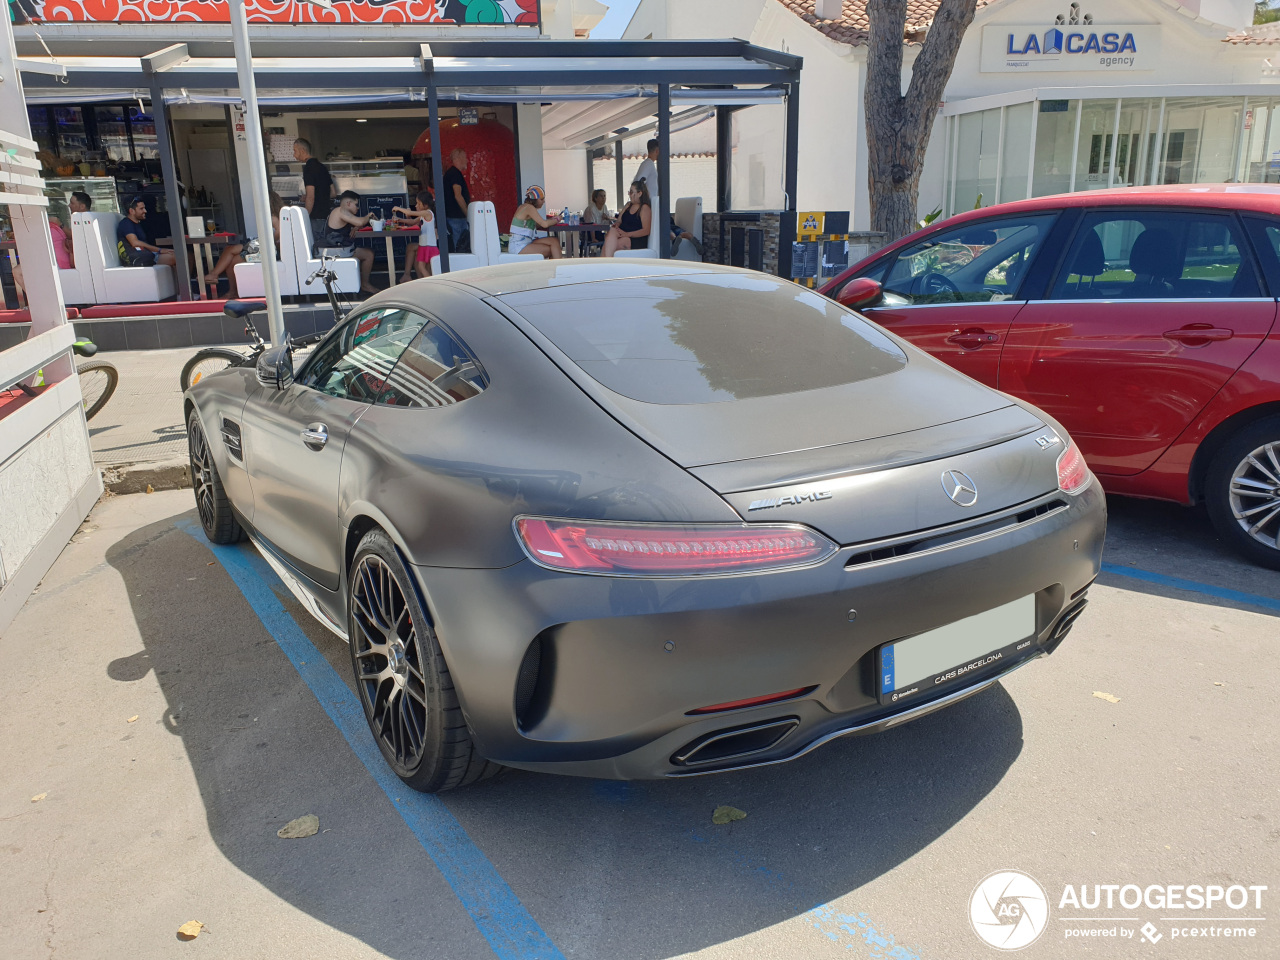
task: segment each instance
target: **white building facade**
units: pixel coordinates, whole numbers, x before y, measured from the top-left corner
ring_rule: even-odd
[[[920,193],[920,215],[941,207],[945,213],[1027,197],[1124,185],[1280,180],[1280,30],[1252,27],[1253,5],[1249,0],[983,0],[963,41],[928,148]],[[625,36],[696,37],[729,32],[804,57],[804,94],[800,106],[799,210],[851,210],[851,229],[869,228],[868,173],[863,107],[868,23],[865,0],[847,0],[841,5],[812,0],[643,0]],[[936,0],[913,0],[908,7],[904,85],[937,4]]]

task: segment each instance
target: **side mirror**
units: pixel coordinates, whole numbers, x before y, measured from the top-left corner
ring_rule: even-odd
[[[844,286],[837,298],[839,303],[852,309],[858,309],[872,306],[879,301],[882,295],[882,288],[880,283],[873,279],[864,277],[853,279]]]
[[[294,373],[292,357],[292,344],[288,342],[284,345],[265,350],[259,357],[256,364],[256,375],[260,384],[282,391],[294,382]]]

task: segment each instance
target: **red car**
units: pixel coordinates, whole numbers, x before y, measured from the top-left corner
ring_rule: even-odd
[[[970,376],[1041,407],[1069,430],[1104,487],[1113,493],[1193,504],[1203,500],[1219,533],[1253,561],[1280,570],[1280,329],[1276,324],[1280,279],[1280,185],[1239,184],[1116,189],[1032,199],[966,212],[906,237],[858,263],[819,289]]]

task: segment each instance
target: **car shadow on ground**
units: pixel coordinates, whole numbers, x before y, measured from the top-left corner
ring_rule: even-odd
[[[723,943],[790,919],[861,887],[923,850],[997,787],[1022,750],[1022,722],[1017,706],[1002,685],[884,735],[839,740],[792,763],[718,776],[655,782],[594,781],[513,771],[443,796],[447,807],[566,956],[656,960]],[[264,627],[204,544],[166,521],[136,531],[109,549],[107,558],[126,584],[145,649],[103,667],[118,682],[141,682],[153,670],[166,699],[165,727],[182,741],[200,791],[212,839],[232,864],[290,905],[394,958],[490,956],[433,864]],[[316,625],[277,584],[276,592],[306,634],[345,680],[350,672],[346,645]],[[305,812],[319,815],[323,832],[311,841],[277,841],[276,829]],[[710,821],[713,807],[727,803],[748,813],[747,819],[719,827]]]
[[[1252,563],[1236,552],[1216,532],[1203,506],[1189,508],[1171,503],[1109,495],[1108,500],[1108,530],[1104,563],[1117,568],[1115,572],[1104,570],[1098,581],[1108,586],[1134,592],[1280,616],[1280,611],[1219,596],[1180,589],[1174,584],[1121,575],[1126,567],[1168,578],[1190,581],[1213,588],[1251,594],[1280,602],[1280,578],[1275,571]]]

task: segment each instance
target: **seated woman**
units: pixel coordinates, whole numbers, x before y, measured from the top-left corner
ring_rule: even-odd
[[[559,239],[552,237],[537,238],[536,232],[538,228],[546,229],[558,222],[559,218],[554,215],[549,219],[543,219],[538,210],[546,198],[542,186],[532,185],[527,188],[523,202],[515,211],[510,229],[511,238],[507,252],[514,254],[540,254],[543,258],[559,259],[562,255]]]
[[[366,247],[355,247],[352,230],[366,226],[373,216],[358,214],[360,195],[353,190],[346,190],[338,198],[338,203],[327,216],[325,233],[317,242],[317,247],[322,251],[340,257],[354,257],[359,262],[361,292],[372,294],[380,291],[369,282],[374,260],[373,251]]]
[[[620,213],[617,221],[610,229],[605,238],[602,254],[605,257],[613,257],[616,251],[647,248],[652,222],[652,214],[649,194],[644,180],[637,180],[631,184],[628,195],[629,203]]]
[[[414,210],[397,206],[392,208],[393,214],[399,213],[409,219],[418,220],[420,227],[419,242],[411,245],[412,250],[416,250],[414,268],[419,277],[431,276],[431,259],[439,254],[438,241],[431,192],[424,190],[416,194]],[[406,272],[400,282],[408,282],[408,262],[406,259]]]
[[[233,265],[245,262],[244,251],[247,241],[226,245],[222,250],[218,260],[213,269],[206,277],[210,299],[218,299],[218,280],[224,273],[227,277],[229,286],[229,298],[235,299],[239,296]],[[278,259],[280,244],[280,213],[285,204],[282,198],[272,190],[269,195],[272,229]]]

